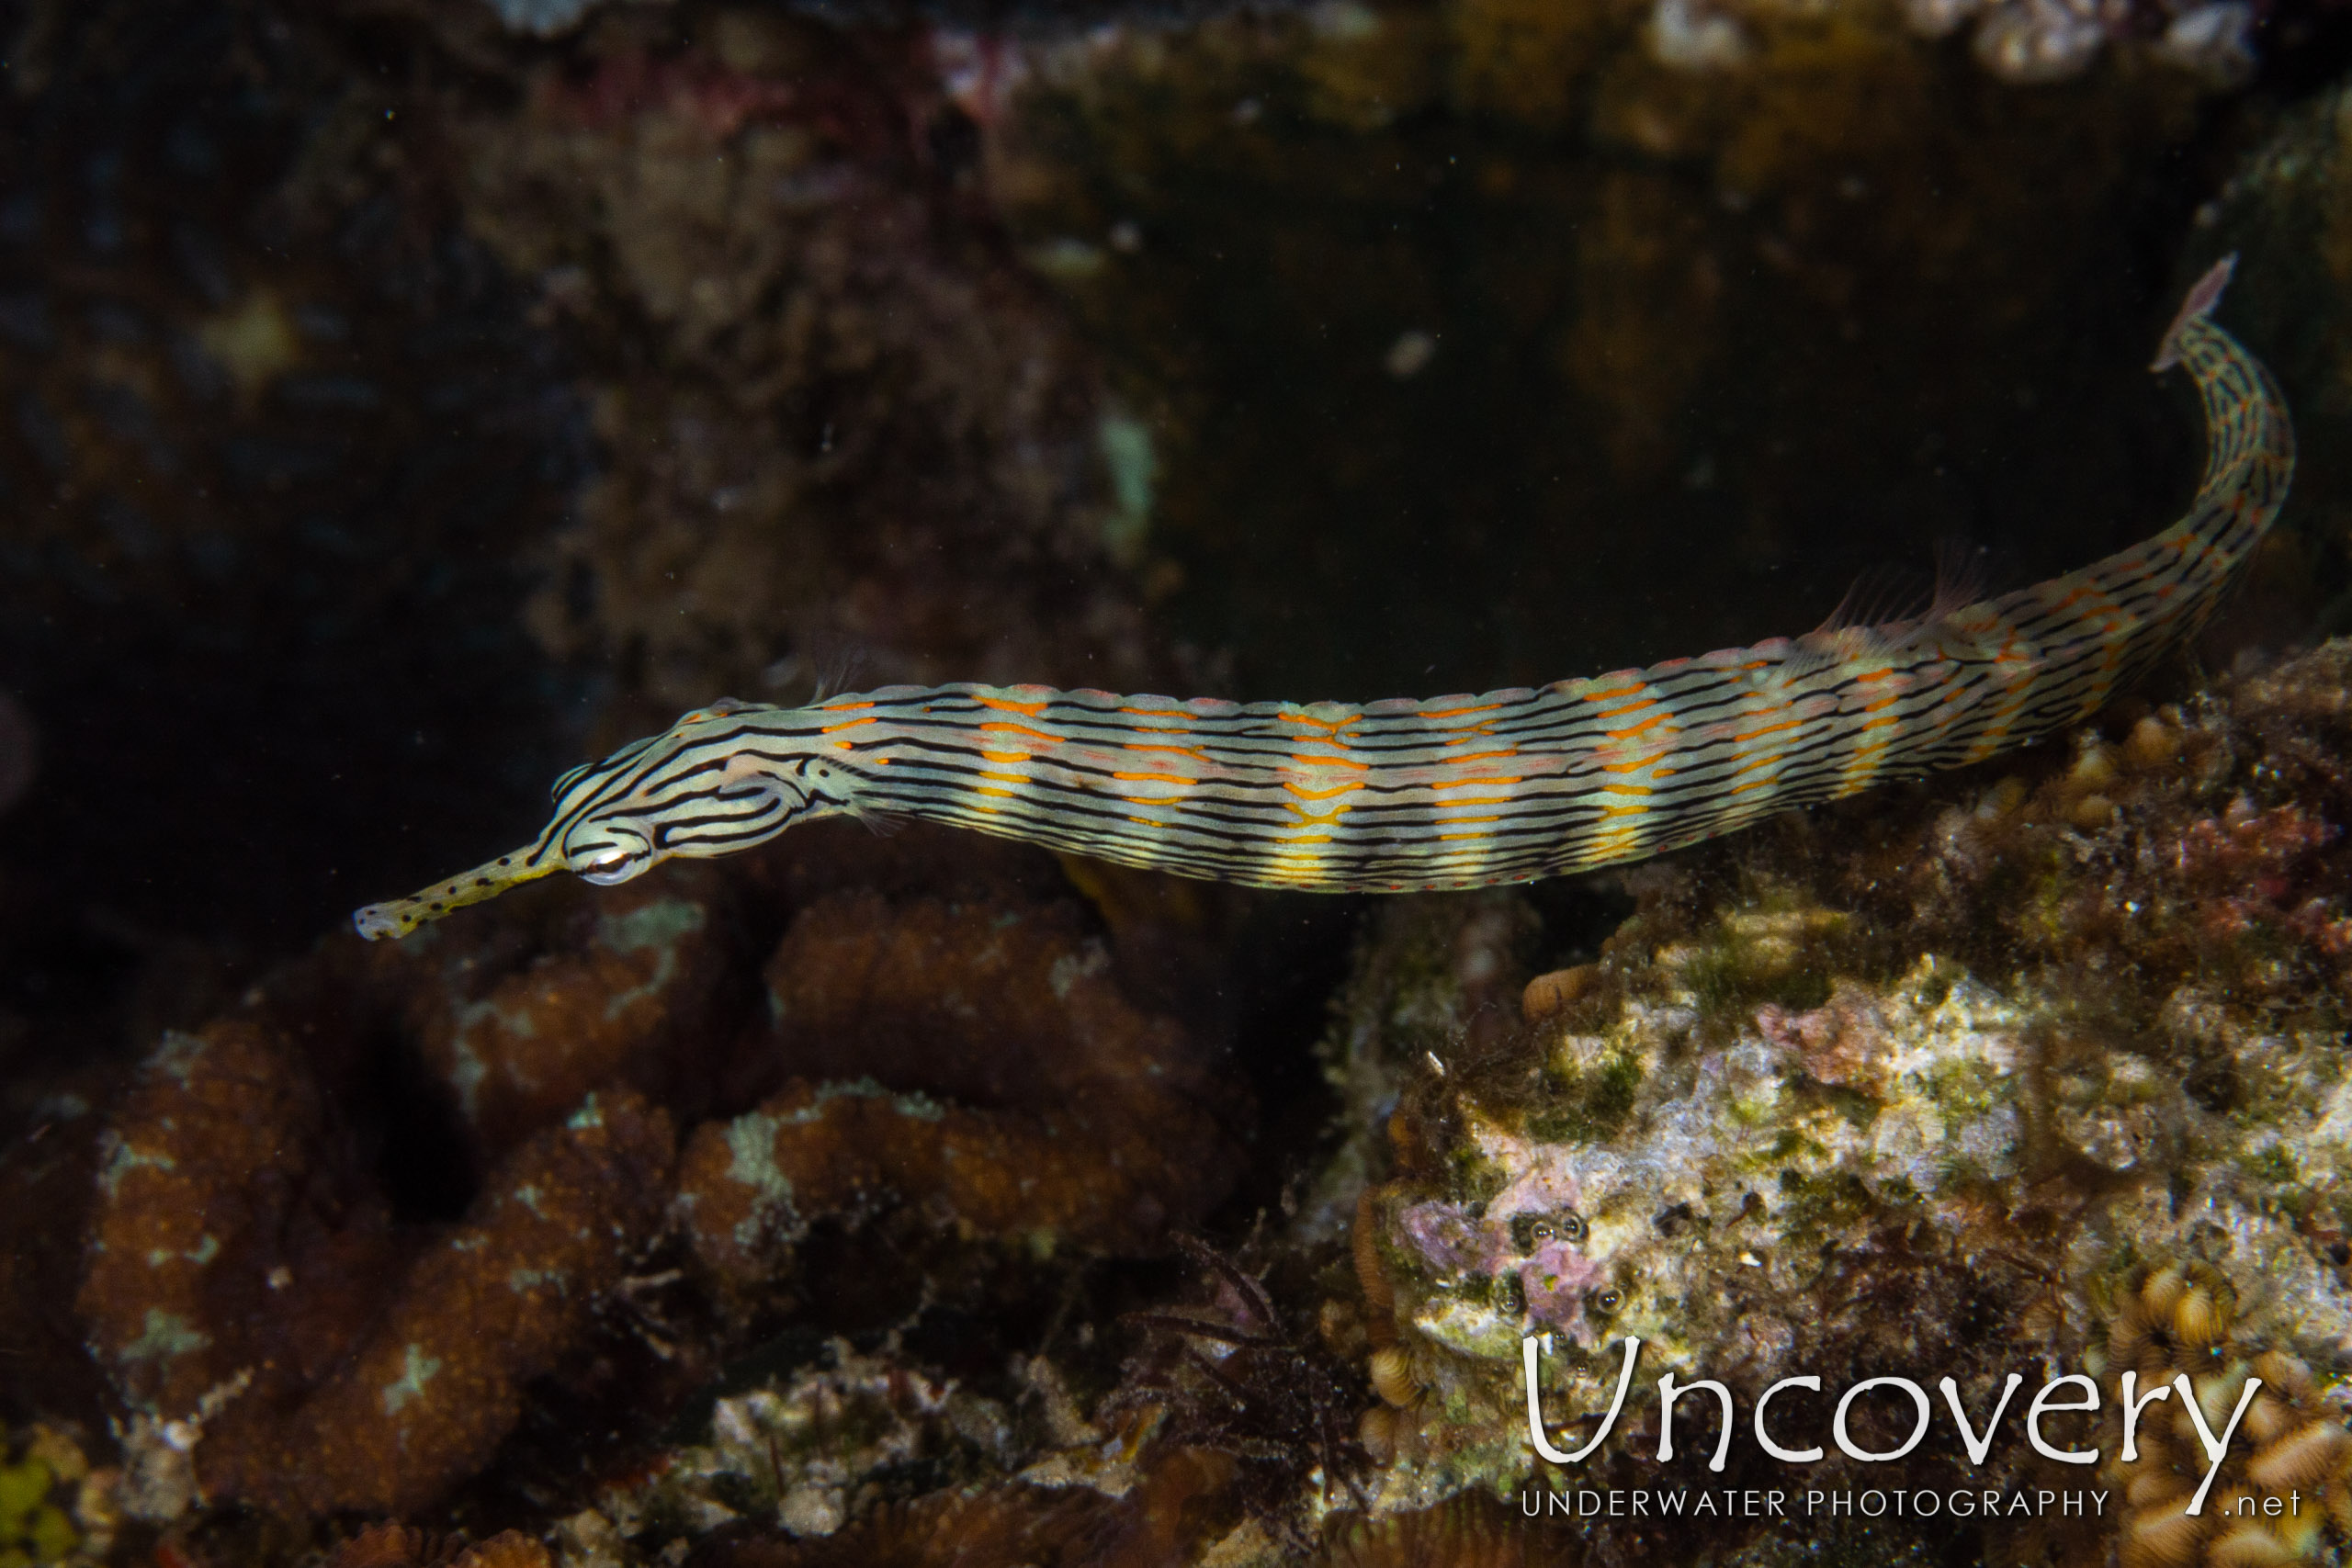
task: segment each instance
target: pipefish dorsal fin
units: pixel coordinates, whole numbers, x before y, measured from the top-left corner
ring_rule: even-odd
[[[1935,543],[1935,574],[1932,589],[1920,590],[1916,575],[1898,566],[1873,567],[1860,574],[1838,604],[1817,628],[1792,641],[1794,651],[1781,668],[1784,679],[1799,679],[1830,664],[1859,657],[1896,652],[1937,633],[1951,616],[1984,597],[1986,579],[1983,550],[1957,538],[1942,537]]]

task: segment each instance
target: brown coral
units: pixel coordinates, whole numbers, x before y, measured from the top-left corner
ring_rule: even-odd
[[[583,1340],[593,1308],[658,1221],[673,1140],[666,1116],[627,1093],[586,1101],[570,1120],[540,1131],[495,1165],[462,1224],[426,1241],[396,1224],[381,1191],[336,1188],[337,1147],[322,1083],[276,1021],[250,1016],[168,1039],[150,1060],[139,1089],[114,1119],[78,1304],[95,1349],[135,1407],[200,1428],[195,1475],[206,1494],[300,1514],[350,1507],[404,1512],[425,1505],[486,1459],[517,1419],[524,1383],[549,1370]]]
[[[340,1545],[327,1560],[326,1568],[551,1568],[551,1557],[545,1545],[513,1529],[469,1547],[460,1540],[436,1542],[424,1530],[390,1522],[368,1527]]]
[[[1156,1568],[1190,1560],[1216,1528],[1232,1520],[1227,1492],[1233,1462],[1222,1454],[1176,1448],[1145,1467],[1135,1484],[1116,1498],[1084,1486],[1038,1487],[1016,1483],[964,1493],[948,1492],[886,1509],[829,1537],[798,1541],[761,1535],[714,1542],[694,1560],[702,1568],[956,1568],[973,1563],[1033,1563],[1050,1568]]]
[[[670,869],[615,896],[554,883],[400,944],[331,943],[198,1032],[169,1035],[107,1122],[76,1314],[116,1393],[140,1415],[126,1506],[138,1517],[176,1518],[198,1495],[288,1515],[428,1509],[515,1429],[527,1382],[572,1371],[592,1339],[633,1333],[686,1380],[725,1347],[690,1337],[712,1326],[709,1298],[655,1308],[625,1276],[671,1213],[673,1123],[736,1110],[782,1076],[786,1086],[752,1114],[700,1122],[676,1213],[729,1302],[747,1308],[816,1224],[835,1239],[886,1209],[954,1248],[1013,1239],[1017,1257],[1151,1247],[1171,1219],[1194,1219],[1231,1181],[1241,1100],[1184,1024],[1135,1005],[1119,976],[1120,955],[1039,853],[917,829],[892,840],[815,831],[738,867]],[[800,910],[765,964],[765,1006],[757,958],[792,907]]]
[[[1325,1540],[1318,1562],[1329,1568],[1523,1568],[1530,1564],[1574,1564],[1587,1553],[1558,1526],[1532,1525],[1510,1516],[1504,1506],[1486,1496],[1461,1495],[1426,1509],[1371,1518],[1352,1515],[1335,1520]]]
[[[2140,1397],[2186,1373],[2210,1428],[2218,1433],[2234,1414],[2250,1378],[2262,1383],[2245,1411],[2242,1431],[2207,1487],[2211,1461],[2178,1393],[2148,1408],[2137,1426],[2135,1453],[2127,1461],[2120,1447],[2101,1473],[2124,1495],[2115,1539],[2123,1568],[2265,1568],[2316,1557],[2352,1529],[2352,1432],[2324,1398],[2308,1365],[2285,1351],[2247,1343],[2239,1329],[2235,1284],[2209,1265],[2194,1261],[2140,1270],[2106,1294],[2103,1376],[2111,1397],[2121,1402],[2123,1372],[2134,1373]],[[2197,1514],[2187,1511],[2202,1485],[2207,1492]]]
[[[368,954],[405,997],[403,1012],[422,1066],[441,1082],[486,1153],[501,1153],[599,1088],[630,1085],[690,1117],[725,1091],[734,1069],[728,1054],[752,998],[728,979],[742,968],[730,908],[705,867],[620,889],[593,900],[541,898],[507,921],[467,925]]]
[[[800,914],[766,967],[777,1047],[795,1081],[749,1115],[697,1130],[681,1165],[680,1201],[696,1252],[724,1277],[745,1284],[766,1276],[812,1220],[897,1200],[978,1233],[1127,1251],[1151,1246],[1170,1223],[1190,1223],[1230,1179],[1229,1102],[1179,1023],[1138,1010],[1120,991],[1110,953],[1072,903],[958,902],[923,896],[895,903],[863,890],[824,897]]]

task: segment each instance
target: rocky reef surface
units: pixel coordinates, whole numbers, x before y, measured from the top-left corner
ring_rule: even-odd
[[[1547,1336],[1546,1423],[1582,1437],[1609,1406],[1627,1335],[1644,1341],[1645,1372],[1724,1380],[1745,1412],[1779,1379],[1808,1374],[1834,1394],[1874,1377],[1954,1378],[1973,1414],[1990,1410],[2006,1373],[2083,1367],[2114,1397],[2124,1371],[2154,1383],[2187,1370],[2226,1416],[2252,1368],[2283,1401],[2221,1487],[2343,1489],[2341,1377],[2352,1351],[2343,1142],[2345,986],[2352,952],[2341,828],[2352,647],[2340,643],[2175,706],[2121,712],[2064,754],[1919,790],[1903,804],[1826,811],[1624,876],[1635,907],[1591,962],[1535,976],[1487,1042],[1462,1029],[1469,1010],[1501,1007],[1538,920],[1518,895],[1485,895],[1450,918],[1400,908],[1364,954],[1333,1066],[1362,1092],[1392,1083],[1391,1179],[1366,1190],[1354,1238],[1378,1407],[1361,1435],[1384,1458],[1383,1503],[1408,1508],[1463,1489],[1515,1487],[1530,1472],[1521,1341]],[[2237,1559],[2211,1515],[2184,1516],[2187,1493],[2115,1459],[2113,1421],[2076,1426],[2069,1448],[2100,1446],[2127,1510],[2099,1530],[1982,1526],[1986,1556],[2147,1562]],[[1825,1457],[1802,1485],[2052,1487],[2065,1473],[2016,1441],[1973,1465],[1942,1431],[1901,1467]],[[1658,1408],[1634,1404],[1593,1472],[1625,1486],[1659,1445]],[[1739,1430],[1721,1482],[1700,1467],[1716,1436],[1708,1425],[1675,1479],[1700,1485],[1765,1485],[1777,1468]],[[1912,1416],[1900,1398],[1853,1418],[1858,1450],[1903,1450]],[[2312,1515],[2277,1550],[2314,1555],[2342,1523]],[[1824,1401],[1791,1395],[1789,1425],[1825,1438]]]
[[[1957,1561],[2245,1568],[2330,1560],[2352,1543],[2352,1094],[2344,1067],[2352,965],[2352,651],[2346,598],[2345,108],[2325,7],[1442,3],[874,21],[757,5],[486,6],[464,0],[241,3],[11,13],[0,206],[0,1562],[364,1568],[841,1564]],[[2225,249],[2244,257],[2226,317],[2282,374],[2307,454],[2291,513],[2205,640],[2075,736],[1605,876],[1443,897],[1318,901],[1181,884],[943,831],[820,825],[760,852],[605,889],[545,882],[388,945],[327,931],[334,911],[520,839],[560,765],[717,696],[953,678],[1349,697],[1536,679],[1797,629],[1865,567],[1966,531],[2005,587],[2153,532],[2194,470],[2182,400],[2138,371],[2179,283]],[[1825,1490],[2103,1490],[2097,1516],[1562,1518],[1553,1491],[1785,1486],[1750,1421],[1766,1389]],[[1643,1359],[1618,1419],[1578,1467],[1537,1457],[1521,1377],[1533,1340],[1548,1443],[1600,1436],[1629,1337]],[[2086,1378],[2103,1413],[2043,1415],[2055,1458],[2018,1436],[2036,1388]],[[2125,1457],[2114,1404],[2185,1375],[2198,1406],[2157,1405]],[[1940,1387],[1975,1419],[2023,1381],[1984,1458],[1947,1426]],[[1683,1401],[1666,1462],[1657,1377],[1720,1382]],[[2242,1438],[2215,1471],[2199,1433],[2237,1414]]]
[[[2343,1376],[2352,1369],[2352,1201],[2344,1039],[2352,897],[2352,643],[2339,642],[2165,704],[2129,703],[2066,746],[1778,823],[1593,888],[1395,899],[1369,916],[1318,1055],[1352,1136],[1330,1145],[1233,1253],[1188,1240],[1179,1275],[1099,1272],[1197,1229],[1247,1169],[1251,1085],[1171,990],[1219,918],[1154,889],[1075,884],[1048,856],[939,833],[812,829],[742,864],[660,872],[618,893],[544,885],[389,947],[339,936],[195,1032],[165,1034],[119,1099],[9,1154],[6,1179],[58,1193],[16,1255],[74,1280],[69,1302],[12,1290],[0,1327],[33,1355],[92,1357],[120,1447],[96,1454],[62,1410],[19,1430],[6,1524],[54,1561],[136,1540],[190,1560],[334,1547],[336,1562],[435,1562],[457,1551],[346,1521],[446,1521],[570,1562],[1262,1561],[1493,1561],[1567,1549],[1561,1523],[1521,1517],[1521,1489],[1562,1483],[1530,1451],[1521,1347],[1540,1337],[1545,1430],[1569,1447],[1608,1406],[1625,1337],[1643,1341],[1643,1383],[1578,1484],[1749,1488],[1785,1483],[1747,1438],[1684,1410],[1679,1461],[1660,1466],[1653,1376],[1719,1379],[1743,1413],[1781,1379],[1951,1378],[1980,1416],[2008,1376],[2079,1369],[2109,1398],[2187,1373],[2217,1423],[2261,1380],[2215,1496],[2309,1500],[2286,1522],[2184,1510],[2207,1472],[2184,1420],[2151,1421],[2128,1462],[2106,1422],[2064,1416],[2034,1431],[2098,1461],[2117,1507],[2099,1517],[1958,1523],[1987,1556],[2151,1564],[2316,1559],[2352,1529]],[[1943,1431],[1914,1450],[1900,1401],[1839,1421],[1839,1446],[1901,1461],[1826,1460],[1805,1483],[1914,1491],[2056,1487],[2067,1474],[2012,1439],[1973,1463]],[[1586,1527],[1577,1551],[1693,1549],[1773,1562],[1810,1537],[1719,1519]],[[1824,1414],[1799,1398],[1779,1407],[1792,1447]]]

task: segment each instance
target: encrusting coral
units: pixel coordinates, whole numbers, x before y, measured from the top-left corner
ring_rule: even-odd
[[[1125,997],[1113,969],[1113,953],[1071,902],[966,901],[922,896],[897,901],[860,889],[815,900],[797,917],[765,968],[774,1039],[792,1081],[746,1115],[697,1129],[681,1162],[678,1203],[695,1254],[733,1289],[751,1288],[785,1268],[811,1221],[906,1201],[964,1232],[1017,1239],[1046,1255],[1062,1247],[1134,1251],[1205,1210],[1233,1163],[1226,1129],[1233,1101],[1172,1019],[1143,1012]]]
[[[625,1352],[673,1370],[640,1385],[673,1399],[728,1353],[731,1334],[825,1288],[791,1272],[813,1230],[914,1262],[910,1290],[953,1303],[987,1283],[974,1250],[995,1246],[1020,1268],[1156,1247],[1169,1224],[1192,1224],[1230,1181],[1248,1102],[1182,1023],[1136,1005],[1118,976],[1120,953],[1045,855],[916,830],[888,840],[821,832],[725,877],[661,877],[616,900],[570,888],[386,949],[335,941],[199,1031],[168,1035],[105,1119],[76,1313],[114,1393],[130,1413],[119,1499],[132,1517],[163,1523],[230,1500],[293,1518],[351,1511],[413,1517],[481,1469],[515,1429],[532,1380],[598,1379],[593,1366]],[[758,1474],[673,1461],[664,1506],[639,1505],[645,1529],[707,1529],[729,1507],[823,1535],[928,1477],[1015,1469],[1001,1413],[897,1351],[876,1361],[842,1347],[831,1368],[719,1406],[759,1456]],[[863,1464],[835,1440],[851,1426],[877,1434]],[[718,1489],[687,1508],[687,1476],[707,1472]],[[867,1472],[897,1469],[898,1490],[865,1491]],[[677,1124],[693,1129],[673,1170]],[[893,1448],[882,1410],[909,1435]]]
[[[136,1416],[128,1508],[135,1515],[170,1519],[198,1497],[241,1499],[286,1513],[417,1509],[485,1461],[519,1416],[524,1385],[575,1352],[592,1329],[591,1311],[658,1225],[674,1137],[667,1116],[625,1091],[588,1099],[491,1166],[460,1223],[423,1235],[397,1224],[383,1193],[354,1181],[331,1107],[335,1096],[277,1021],[248,1017],[165,1039],[110,1126],[78,1303],[93,1350]]]

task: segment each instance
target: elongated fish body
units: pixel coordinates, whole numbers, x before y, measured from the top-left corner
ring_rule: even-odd
[[[1586,870],[1690,845],[1770,813],[1985,758],[2084,719],[2206,620],[2278,512],[2293,467],[2291,426],[2267,370],[2207,317],[2230,272],[2225,261],[2192,291],[2157,360],[2187,367],[2201,396],[2210,450],[2188,514],[2152,538],[2060,578],[1921,620],[1829,630],[1544,687],[1365,705],[1225,702],[1028,686],[889,687],[794,708],[722,702],[558,781],[555,817],[535,843],[412,897],[359,909],[355,924],[368,938],[404,934],[424,921],[558,869],[617,883],[670,856],[715,856],[751,847],[797,823],[837,815],[921,818],[1122,863],[1259,886],[1340,893],[1471,888]]]

